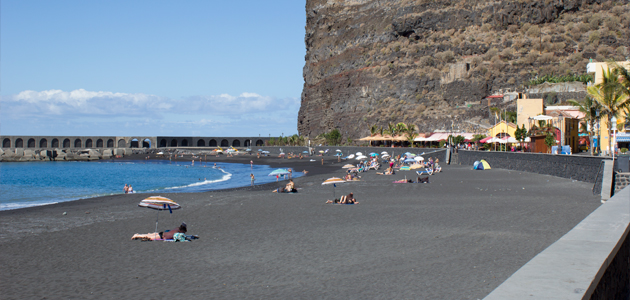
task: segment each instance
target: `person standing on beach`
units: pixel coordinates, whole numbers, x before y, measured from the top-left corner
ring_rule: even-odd
[[[255,178],[255,177],[252,172],[250,175],[251,182],[251,186],[254,186]]]
[[[129,190],[129,188],[127,184],[125,184],[124,189],[123,189],[125,194],[127,194]]]
[[[250,162],[251,169],[253,169],[253,162],[251,159]]]

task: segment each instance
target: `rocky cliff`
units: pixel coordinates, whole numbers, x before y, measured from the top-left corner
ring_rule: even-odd
[[[473,131],[489,117],[488,106],[481,99],[496,92],[526,91],[528,81],[540,75],[583,74],[589,58],[597,60],[626,60],[630,40],[630,1],[577,0],[503,1],[469,0],[306,0],[306,52],[303,74],[305,80],[298,120],[299,134],[312,137],[336,128],[346,137],[355,138],[369,134],[369,126],[402,122],[415,124],[420,132],[454,128]]]

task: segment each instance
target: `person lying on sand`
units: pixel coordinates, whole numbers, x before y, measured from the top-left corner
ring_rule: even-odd
[[[327,200],[326,204],[330,204],[328,203],[335,204],[359,204],[359,202],[353,197],[353,193],[348,194],[350,195],[345,196],[345,195],[340,197],[340,199],[328,200]]]
[[[388,168],[385,172],[376,172],[377,175],[391,175],[395,174],[394,170],[392,168]]]
[[[305,170],[302,171],[303,174],[306,174],[310,171]]]
[[[187,226],[183,221],[180,226],[174,229],[163,231],[165,232],[158,232],[143,234],[134,234],[131,239],[132,240],[139,239],[143,241],[164,240],[168,240],[173,239],[179,232],[185,240],[197,239],[197,236],[188,236],[184,234],[187,232]]]

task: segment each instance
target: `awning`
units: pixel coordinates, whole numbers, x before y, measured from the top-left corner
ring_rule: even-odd
[[[616,136],[616,142],[630,142],[630,134],[628,133],[618,133]]]

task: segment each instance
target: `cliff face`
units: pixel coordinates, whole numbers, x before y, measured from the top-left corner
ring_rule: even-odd
[[[303,74],[305,80],[298,120],[299,135],[314,136],[338,128],[344,137],[355,138],[368,135],[370,126],[402,122],[415,124],[420,132],[456,127],[462,130],[473,130],[488,117],[487,103],[479,103],[482,98],[498,91],[523,91],[527,81],[539,75],[554,74],[559,75],[584,73],[588,58],[626,60],[630,38],[630,5],[627,1],[580,0],[500,1],[472,0],[306,0],[307,19],[305,41],[307,49]]]

